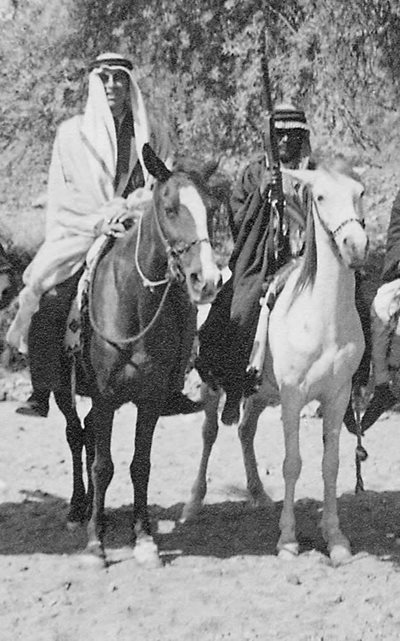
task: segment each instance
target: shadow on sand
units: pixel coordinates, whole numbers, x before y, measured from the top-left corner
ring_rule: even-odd
[[[279,531],[279,517],[283,503],[279,502],[272,508],[251,508],[245,501],[227,501],[219,504],[205,505],[197,519],[183,524],[179,522],[183,504],[176,504],[166,508],[154,505],[149,508],[154,527],[156,541],[166,559],[179,555],[225,558],[244,555],[275,555]],[[4,503],[0,505],[0,555],[43,554],[75,554],[85,549],[86,542],[86,527],[81,526],[71,533],[66,527],[68,504],[58,497],[36,492],[21,503]],[[363,551],[390,559],[400,565],[400,546],[397,541],[400,519],[400,492],[366,492],[360,495],[346,494],[339,498],[339,510],[342,529],[350,539],[354,554]],[[313,549],[326,553],[326,548],[318,525],[321,517],[321,503],[315,500],[303,499],[296,503],[296,523],[301,552]],[[123,506],[117,509],[106,509],[106,525],[105,546],[109,549],[122,548],[131,545],[131,507]]]

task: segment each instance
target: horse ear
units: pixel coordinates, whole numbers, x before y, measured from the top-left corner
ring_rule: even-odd
[[[145,143],[142,149],[142,154],[144,163],[146,167],[150,174],[158,180],[163,183],[167,181],[171,177],[172,173],[166,166],[163,162],[155,153],[151,146],[147,143]]]

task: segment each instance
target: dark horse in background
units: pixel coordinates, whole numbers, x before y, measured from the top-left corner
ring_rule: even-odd
[[[3,309],[8,306],[11,301],[17,293],[17,281],[16,272],[17,270],[11,258],[7,254],[2,243],[0,243],[0,309]]]
[[[148,510],[148,487],[153,433],[169,391],[169,383],[179,365],[182,338],[194,305],[212,302],[222,283],[221,273],[216,264],[210,240],[213,207],[219,207],[220,190],[209,187],[201,173],[178,168],[171,173],[146,144],[142,153],[148,170],[156,179],[152,200],[137,224],[100,256],[92,280],[89,303],[91,321],[84,347],[83,366],[89,374],[90,386],[85,393],[92,398],[91,410],[84,420],[84,430],[76,412],[70,374],[66,366],[65,388],[55,391],[56,402],[67,420],[66,430],[73,461],[73,489],[69,517],[69,522],[80,521],[89,516],[87,550],[105,560],[103,529],[105,495],[113,475],[113,464],[110,450],[114,413],[122,404],[132,401],[137,407],[134,453],[130,468],[134,492],[133,527],[135,538],[135,555],[152,563],[158,561],[157,549],[152,539]],[[82,450],[86,447],[89,481],[86,493],[82,472]]]

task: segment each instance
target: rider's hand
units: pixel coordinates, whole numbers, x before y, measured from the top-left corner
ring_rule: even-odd
[[[127,200],[121,197],[116,197],[105,204],[102,208],[102,213],[104,217],[104,221],[103,221],[99,231],[100,234],[105,234],[110,236],[119,237],[123,236],[126,231],[122,221],[125,220],[125,215],[127,211]]]
[[[110,236],[117,237],[121,237],[125,234],[126,230],[122,222],[111,220],[105,220],[102,225],[100,233]]]

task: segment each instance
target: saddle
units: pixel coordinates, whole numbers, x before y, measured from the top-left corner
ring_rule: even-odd
[[[105,236],[100,236],[94,243],[88,253],[87,256],[84,270],[78,284],[76,296],[73,299],[67,320],[64,341],[64,348],[67,355],[73,356],[83,352],[84,340],[89,324],[89,295],[90,287],[99,259],[110,246],[110,238]]]

